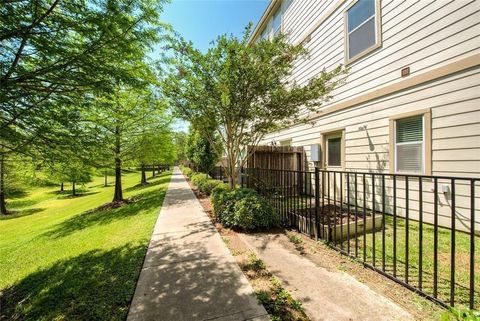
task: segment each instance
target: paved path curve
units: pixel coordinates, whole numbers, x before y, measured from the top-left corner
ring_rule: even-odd
[[[270,320],[263,306],[259,305],[253,295],[253,290],[206,214],[178,168],[175,168],[158,218],[153,232],[128,316],[127,321],[151,320],[180,321],[212,320],[221,321],[264,321]]]

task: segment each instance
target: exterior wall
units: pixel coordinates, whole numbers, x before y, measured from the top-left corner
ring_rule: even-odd
[[[262,143],[291,140],[291,146],[304,146],[309,161],[310,144],[321,144],[323,132],[343,129],[345,142],[344,170],[360,172],[390,172],[389,150],[390,146],[389,119],[393,116],[419,110],[431,109],[431,165],[432,175],[443,176],[480,177],[480,57],[480,1],[409,1],[381,0],[382,46],[372,52],[348,65],[349,71],[345,83],[334,91],[332,100],[319,109],[328,112],[316,115],[309,124],[302,124],[268,135]],[[296,63],[293,78],[301,84],[305,83],[324,68],[331,69],[345,62],[344,43],[344,10],[352,1],[338,0],[321,1],[309,0],[294,0],[283,16],[283,31],[289,33],[291,42],[301,43],[315,23],[322,22],[310,35],[310,41],[304,45],[310,50],[310,58]],[[365,95],[374,94],[380,88],[399,83],[407,79],[430,72],[434,73],[443,67],[472,56],[478,61],[464,69],[426,81],[421,81],[406,88],[352,105],[347,105],[336,111],[332,111],[331,107]],[[457,228],[468,228],[470,202],[468,185],[458,182],[456,189],[456,204]],[[447,194],[439,193],[439,204],[440,224],[447,226],[451,224],[451,200]],[[427,221],[433,221],[433,183],[425,181],[424,209]],[[418,217],[418,181],[412,181],[410,196],[411,218]],[[404,179],[398,182],[398,215],[404,215]],[[480,230],[480,187],[477,182],[475,203],[476,211],[476,229]],[[391,181],[387,180],[387,207],[391,211]],[[410,66],[410,76],[401,78],[400,69]],[[449,181],[439,180],[439,185],[449,185]],[[367,201],[372,202],[371,196],[367,195]]]

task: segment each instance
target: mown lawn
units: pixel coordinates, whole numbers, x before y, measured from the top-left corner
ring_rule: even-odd
[[[18,198],[10,200],[9,208],[17,212],[13,217],[1,217],[0,222],[0,307],[0,320],[121,320],[125,319],[143,261],[150,235],[170,179],[170,173],[165,173],[149,180],[150,184],[145,187],[136,186],[140,179],[139,173],[126,173],[123,178],[125,197],[135,199],[132,203],[114,209],[110,208],[101,210],[96,208],[112,200],[113,186],[103,187],[103,177],[98,177],[82,191],[82,195],[72,197],[66,193],[58,193],[56,187],[40,188],[30,188]]]

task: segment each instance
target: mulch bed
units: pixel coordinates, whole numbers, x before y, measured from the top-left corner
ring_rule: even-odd
[[[320,223],[325,225],[346,224],[349,222],[362,221],[363,219],[363,212],[359,209],[356,216],[354,211],[350,210],[349,212],[346,208],[340,208],[339,206],[331,205],[326,205],[322,208],[319,208],[319,217]],[[312,222],[315,222],[316,212],[314,207],[312,208],[299,209],[291,212],[293,214],[309,219],[311,218]],[[371,217],[371,213],[368,212],[365,214],[366,218]]]

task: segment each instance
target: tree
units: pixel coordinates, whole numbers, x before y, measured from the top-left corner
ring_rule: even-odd
[[[59,162],[53,165],[50,169],[50,177],[56,180],[63,185],[63,182],[71,182],[72,186],[72,195],[76,197],[76,184],[84,184],[92,181],[92,167],[87,164],[84,160],[75,158],[64,159],[62,163]]]
[[[185,153],[187,158],[193,165],[197,171],[209,173],[218,161],[220,158],[222,149],[220,140],[213,130],[209,131],[208,135],[203,134],[207,129],[197,130],[192,127],[191,128],[186,140]]]
[[[187,146],[187,133],[186,133],[182,131],[178,131],[173,133],[173,138],[174,144],[176,147],[176,160],[181,164],[185,164],[187,160],[186,151],[185,153]]]
[[[123,197],[122,180],[122,169],[123,163],[135,161],[140,139],[146,132],[146,128],[151,128],[161,123],[161,116],[165,109],[165,105],[154,94],[150,87],[142,88],[142,89],[123,86],[123,87],[118,86],[110,95],[99,97],[96,103],[98,108],[92,108],[92,113],[90,117],[91,125],[98,129],[98,136],[103,148],[112,152],[115,170],[115,187],[114,191],[113,202],[121,202],[125,199]]]
[[[249,44],[250,28],[249,26],[241,39],[231,36],[221,35],[205,54],[194,48],[192,44],[180,39],[172,44],[173,57],[169,60],[172,66],[163,82],[163,88],[170,105],[175,108],[178,115],[200,130],[204,129],[201,134],[212,139],[208,129],[215,128],[217,134],[221,137],[227,158],[227,172],[230,187],[235,188],[236,174],[235,166],[243,166],[248,157],[241,158],[242,150],[257,145],[266,134],[281,128],[301,121],[302,111],[313,111],[330,98],[330,94],[340,80],[344,68],[340,66],[330,71],[324,70],[304,84],[298,84],[292,80],[292,72],[295,61],[307,58],[307,51],[300,45],[291,45],[283,34],[270,40],[262,40]]]
[[[31,148],[39,146],[56,148],[62,141],[62,136],[57,134],[75,122],[75,112],[82,101],[102,92],[111,92],[119,83],[133,85],[139,80],[134,75],[136,63],[143,60],[147,51],[160,40],[160,31],[164,26],[158,18],[164,1],[153,0],[112,1],[107,0],[20,0],[16,1],[3,1],[0,9],[0,165],[19,154],[32,154]],[[6,210],[4,199],[4,169],[0,176],[0,213],[5,214]]]
[[[146,165],[152,165],[152,176],[155,176],[155,165],[166,163],[170,164],[174,162],[176,158],[176,150],[172,140],[172,133],[168,125],[163,126],[158,126],[151,128],[147,131],[143,132],[135,143],[135,159],[137,164],[141,169],[141,185],[147,185],[146,172]]]

